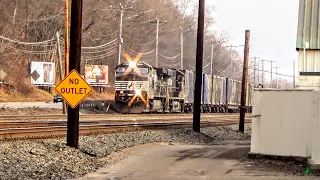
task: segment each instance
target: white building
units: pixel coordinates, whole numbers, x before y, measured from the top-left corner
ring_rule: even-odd
[[[298,27],[296,45],[296,49],[299,54],[298,68],[299,66],[299,82],[297,86],[300,89],[311,89],[320,90],[320,27],[320,2],[312,0],[300,0],[299,8]]]

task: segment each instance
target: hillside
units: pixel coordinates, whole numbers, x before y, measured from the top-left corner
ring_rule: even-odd
[[[183,54],[184,68],[194,70],[195,65],[197,25],[197,0],[114,0],[106,1],[84,0],[83,11],[82,42],[82,57],[80,74],[84,74],[84,68],[86,64],[101,65],[107,65],[109,84],[113,86],[114,70],[117,60],[120,13],[120,3],[124,6],[122,39],[123,37],[122,53],[127,53],[133,58],[140,54],[144,54],[140,60],[154,65],[156,42],[156,17],[160,19],[158,48],[159,54],[159,66],[174,68],[180,68],[181,48],[181,27],[183,31]],[[0,101],[45,101],[52,100],[52,95],[46,91],[38,89],[31,82],[31,70],[30,63],[35,61],[40,62],[51,62],[55,64],[55,82],[59,82],[59,75],[56,32],[61,33],[59,38],[62,62],[64,68],[64,29],[64,1],[36,0],[17,1],[0,0],[0,70],[7,72],[7,77],[3,80],[13,86],[14,90],[0,89]],[[241,72],[241,56],[233,50],[224,46],[228,43],[228,38],[209,29],[214,24],[213,7],[206,7],[204,53],[204,72],[210,73],[210,56],[212,50],[214,68],[213,73],[220,76],[229,76],[231,60],[236,72]],[[110,96],[110,93],[101,94],[95,91],[87,98],[96,99],[104,99]],[[241,73],[236,73],[235,78],[241,79]],[[127,60],[121,55],[121,63]],[[112,92],[112,88],[107,91]]]

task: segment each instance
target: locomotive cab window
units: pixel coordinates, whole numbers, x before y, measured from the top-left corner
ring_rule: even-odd
[[[119,81],[148,81],[148,77],[149,69],[146,67],[140,67],[134,68],[127,66],[121,66],[116,69],[116,80]]]

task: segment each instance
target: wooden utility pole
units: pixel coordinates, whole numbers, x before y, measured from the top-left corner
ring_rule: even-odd
[[[60,35],[59,37],[59,32],[56,33],[57,45],[57,51],[59,66],[60,80],[61,82],[63,79],[63,72],[62,63],[61,54],[60,43],[59,39]],[[63,114],[66,114],[66,104],[64,100],[62,102],[63,110]]]
[[[180,47],[181,45],[180,52],[180,69],[183,70],[184,68],[183,57],[184,59],[183,55],[184,51],[184,45],[183,47],[184,42],[183,31],[183,24],[180,29],[181,29],[180,36]]]
[[[68,68],[69,70],[69,46],[70,48],[69,43],[69,34],[70,36],[69,29],[69,0],[65,0],[65,78],[68,74],[69,72]]]
[[[201,104],[202,76],[203,56],[203,48],[204,28],[204,16],[205,4],[205,0],[199,0],[198,19],[197,41],[196,62],[196,78],[195,82],[194,99],[194,103],[193,124],[193,130],[197,132],[200,132],[200,115],[201,111],[200,106],[201,108]]]
[[[276,71],[276,89],[278,89],[279,88],[278,83],[278,69],[281,67],[275,67]]]
[[[264,85],[264,62],[268,60],[263,60],[263,59],[259,61],[262,61],[262,78],[261,76],[262,85]]]
[[[80,72],[81,52],[81,47],[82,17],[82,7],[83,1],[81,0],[72,0],[71,13],[71,19],[70,40],[70,60],[69,69],[70,73],[74,68],[77,72]],[[70,105],[68,105],[68,112],[67,133],[67,145],[75,148],[78,149],[79,133],[79,105],[78,105],[74,108],[70,107]]]
[[[158,60],[159,44],[159,29],[160,23],[167,23],[167,21],[164,21],[160,22],[160,20],[157,16],[156,21],[150,21],[150,23],[156,23],[156,50],[155,48],[156,52],[156,56],[155,58],[156,60],[156,64],[155,66],[157,69],[158,65]]]
[[[254,82],[253,83],[254,87],[256,87],[256,57],[254,57],[254,69],[253,67],[254,71],[254,79],[253,77]]]
[[[250,30],[246,30],[245,33],[245,39],[244,56],[243,73],[242,82],[241,101],[240,112],[239,131],[244,132],[245,115],[246,109],[246,99],[247,93],[246,95],[247,90],[248,74],[248,67],[249,55],[250,37]]]
[[[117,62],[118,66],[121,62],[122,44],[123,42],[122,34],[123,36],[123,18],[125,10],[131,9],[132,11],[132,7],[128,8],[125,7],[129,1],[128,0],[124,7],[120,2],[120,19],[119,32],[118,51],[118,58]],[[109,8],[112,9],[117,9],[115,8]]]
[[[234,46],[230,45],[231,46],[227,46],[225,47],[230,47],[230,78],[232,79],[235,73],[235,68],[233,64],[232,57],[232,50],[234,49],[231,49],[238,46]]]
[[[212,77],[213,73],[213,58],[214,48],[214,44],[212,41],[211,48],[211,53],[210,66],[210,74]]]
[[[69,28],[69,23],[70,25],[69,16],[69,10],[70,8],[69,3],[70,5],[69,0],[65,0],[65,69],[64,67],[65,71],[65,76],[66,78],[69,72],[69,46],[70,48],[69,44],[70,42],[69,35],[70,37]],[[62,101],[63,105],[63,106],[67,107],[68,105],[64,100],[63,103]]]
[[[258,86],[260,83],[260,66],[258,62],[257,66],[258,76],[257,80],[258,84],[257,82]]]
[[[26,5],[25,14],[25,21],[26,25],[25,30],[25,39],[29,38],[28,37],[28,15],[29,17],[28,10],[28,4],[29,4],[28,0],[25,0],[25,7]]]
[[[260,58],[261,57],[258,57],[254,56],[254,87],[256,87],[256,70],[258,70],[258,85],[259,83],[259,69],[260,68],[256,69],[257,64],[256,60]]]
[[[272,80],[273,70],[272,72],[273,68],[273,62],[276,62],[271,60],[269,61],[271,64],[271,70],[270,74],[271,78],[270,83],[270,88],[274,87],[272,86],[272,82],[273,78]]]
[[[158,47],[159,41],[159,21],[160,23],[158,16],[156,19],[157,23],[156,36],[156,68],[158,68],[158,51],[159,45]]]

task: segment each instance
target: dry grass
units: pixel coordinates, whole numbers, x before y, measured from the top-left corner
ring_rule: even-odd
[[[111,92],[107,92],[99,93],[101,92],[92,91],[86,99],[87,100],[108,100],[113,99],[113,94]]]
[[[26,79],[21,81],[16,85],[14,86],[16,90],[11,90],[1,89],[0,87],[0,102],[41,102],[46,101],[44,102],[50,101],[50,103],[53,99],[53,96],[57,93],[53,90],[51,95],[48,91],[42,90],[30,83],[29,79]],[[85,100],[106,100],[113,99],[113,93],[110,91],[101,93],[94,90],[93,90]]]
[[[16,102],[23,102],[28,101],[32,102],[39,101],[52,101],[52,95],[49,93],[43,90],[39,89],[30,83],[25,79],[26,80],[20,80],[18,84],[14,86],[15,88],[15,90],[10,90],[12,91],[6,90],[0,90],[0,102],[9,102],[7,101]]]
[[[45,108],[39,108],[35,107],[29,108],[21,108],[17,109],[9,108],[1,108],[0,106],[0,115],[31,115],[48,114],[62,114],[62,110],[61,109]]]

